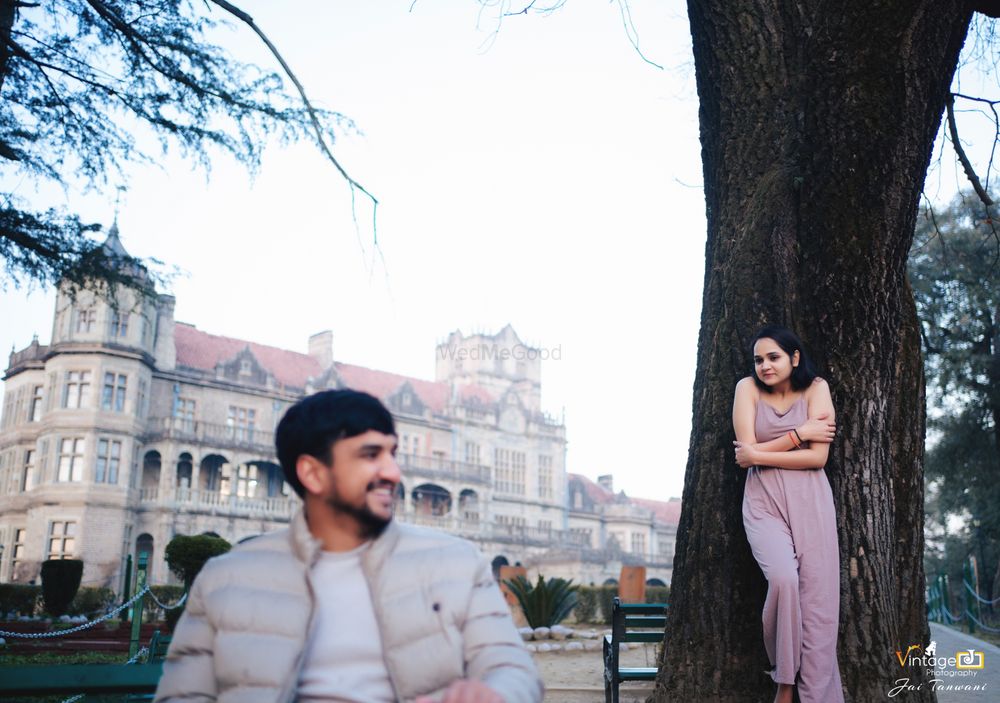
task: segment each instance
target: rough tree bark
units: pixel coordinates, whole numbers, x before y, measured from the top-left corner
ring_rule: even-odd
[[[923,683],[924,671],[900,667],[894,651],[928,639],[923,576],[923,377],[916,314],[904,271],[920,194],[951,81],[972,14],[971,4],[957,0],[892,0],[834,3],[817,0],[765,0],[735,4],[726,0],[688,0],[698,89],[708,232],[693,423],[676,554],[666,649],[653,699],[661,701],[770,701],[774,694],[762,641],[760,616],[766,585],[747,543],[741,517],[744,472],[733,463],[731,418],[732,396],[737,379],[751,372],[748,343],[756,328],[771,321],[798,330],[832,388],[840,431],[827,468],[837,505],[841,556],[841,615],[839,661],[847,700],[863,703],[884,699],[897,678]],[[934,700],[928,686],[907,694],[907,700]]]

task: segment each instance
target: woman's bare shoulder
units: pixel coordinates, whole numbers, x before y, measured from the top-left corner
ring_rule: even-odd
[[[755,397],[759,396],[759,390],[756,385],[752,376],[748,376],[743,378],[737,383],[735,392],[737,396],[746,395],[751,397]]]
[[[807,402],[811,404],[815,402],[827,405],[832,402],[832,395],[828,384],[826,380],[820,377],[816,377],[810,385],[805,389],[804,396]]]
[[[807,387],[805,391],[807,395],[818,392],[824,392],[829,393],[829,386],[827,382],[824,378],[818,376],[813,379],[811,384]]]

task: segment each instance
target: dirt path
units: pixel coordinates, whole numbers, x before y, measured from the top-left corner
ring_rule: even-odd
[[[533,655],[546,686],[545,703],[604,703],[602,652],[598,651],[577,652],[537,653]],[[621,663],[625,666],[655,666],[655,645],[644,645],[621,654]],[[643,703],[652,690],[652,686],[646,683],[626,683],[620,687],[620,703]]]

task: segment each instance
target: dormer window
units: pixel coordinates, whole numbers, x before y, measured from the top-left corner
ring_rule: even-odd
[[[240,375],[251,375],[252,371],[252,365],[250,359],[242,359],[240,363]]]
[[[407,406],[411,405],[412,399],[412,395],[408,392],[402,393],[402,402],[403,406]]]

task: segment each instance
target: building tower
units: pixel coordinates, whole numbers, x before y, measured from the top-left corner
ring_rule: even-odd
[[[122,558],[131,540],[128,498],[150,393],[155,356],[157,320],[162,307],[173,308],[170,296],[155,297],[124,286],[94,290],[80,289],[63,280],[58,286],[50,345],[42,346],[36,338],[27,348],[10,356],[7,372],[4,410],[0,427],[0,545],[7,545],[8,558],[0,560],[0,580],[25,582],[37,579],[41,561],[47,558],[83,558],[85,565],[84,584],[116,586]],[[121,243],[116,222],[97,253],[122,266],[135,267]],[[133,268],[122,272],[139,281],[146,280],[146,270]]]

